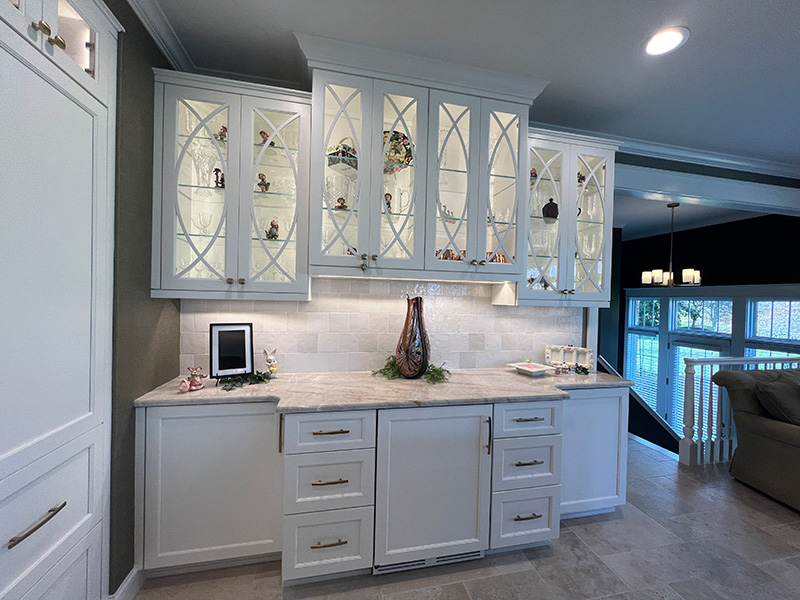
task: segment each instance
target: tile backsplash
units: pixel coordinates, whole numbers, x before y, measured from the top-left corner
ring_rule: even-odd
[[[327,278],[314,278],[312,282],[312,302],[195,300],[181,300],[181,374],[186,374],[186,366],[200,365],[208,374],[209,362],[209,324],[213,322],[253,322],[255,367],[263,371],[263,350],[277,348],[278,366],[282,372],[362,371],[379,369],[395,350],[406,315],[406,295],[424,297],[424,318],[431,346],[431,362],[453,369],[503,366],[507,363],[525,360],[543,361],[545,344],[582,344],[583,312],[581,308],[492,306],[491,285],[478,283],[449,283]]]

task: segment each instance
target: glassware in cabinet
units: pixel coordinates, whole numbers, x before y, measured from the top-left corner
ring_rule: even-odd
[[[608,153],[594,152],[590,149],[576,148],[574,152],[576,169],[577,201],[576,229],[574,245],[574,255],[575,259],[572,286],[577,294],[604,294],[607,284],[604,272],[607,240],[609,235],[609,198],[607,194],[607,167],[609,160]]]

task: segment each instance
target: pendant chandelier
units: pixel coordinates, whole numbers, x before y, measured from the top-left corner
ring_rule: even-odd
[[[672,287],[677,286],[683,286],[700,285],[701,278],[700,271],[690,268],[684,268],[681,272],[681,283],[675,283],[674,279],[673,264],[674,230],[674,212],[676,207],[680,206],[678,202],[673,202],[666,205],[671,209],[670,243],[669,258],[669,266],[667,270],[659,269],[654,269],[650,271],[643,271],[641,275],[641,283],[644,285],[659,285]]]

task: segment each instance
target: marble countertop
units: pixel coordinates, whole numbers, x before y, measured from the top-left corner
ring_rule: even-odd
[[[277,411],[285,413],[375,409],[551,400],[569,398],[569,390],[631,386],[633,382],[603,373],[591,373],[587,375],[549,375],[534,377],[519,374],[510,368],[452,370],[449,381],[432,386],[422,379],[414,380],[401,379],[391,380],[367,372],[283,374],[266,384],[248,385],[227,392],[211,383],[201,391],[178,393],[179,376],[134,401],[135,407],[257,402],[277,402]]]

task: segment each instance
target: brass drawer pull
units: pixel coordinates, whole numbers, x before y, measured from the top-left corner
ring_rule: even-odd
[[[318,436],[319,435],[338,435],[349,434],[351,430],[342,429],[337,430],[333,430],[327,431],[323,430],[317,431],[312,432],[312,435]]]
[[[39,20],[41,21],[35,22],[35,21],[31,23],[31,28],[37,31],[42,33],[47,36],[50,36],[52,32],[51,28],[47,22],[43,20]]]
[[[545,418],[544,417],[540,417],[536,416],[538,417],[524,418],[514,418],[513,421],[516,422],[540,422],[545,420]]]
[[[21,534],[10,539],[6,548],[11,549],[23,541],[43,526],[67,505],[66,500],[60,504],[49,509],[46,515],[36,524]]]
[[[54,37],[48,37],[48,42],[53,46],[60,47],[62,50],[66,50],[67,46],[66,42],[62,36],[58,35]]]
[[[317,542],[317,544],[309,547],[312,549],[321,549],[341,546],[346,545],[348,542],[345,540],[340,539],[336,542],[325,544],[320,543],[322,542]]]
[[[312,486],[325,486],[345,484],[349,483],[348,479],[339,478],[337,481],[323,481],[321,480],[311,483]]]
[[[525,462],[519,461],[515,463],[515,467],[519,467],[536,466],[544,464],[544,461],[540,460],[532,460],[534,461]]]
[[[525,521],[538,519],[542,517],[542,515],[540,514],[533,513],[529,516],[527,516],[523,517],[519,515],[518,515],[512,520],[517,521]]]

